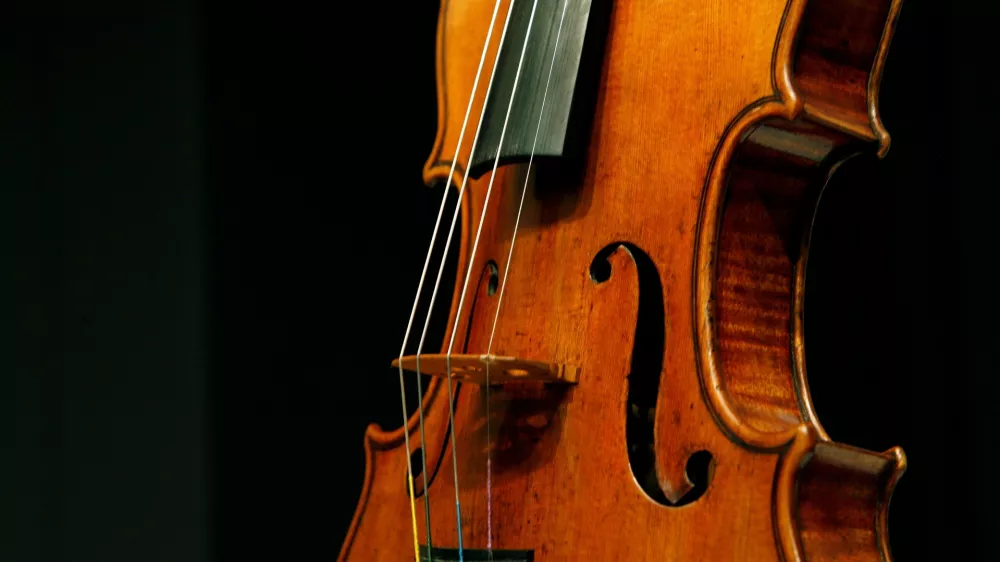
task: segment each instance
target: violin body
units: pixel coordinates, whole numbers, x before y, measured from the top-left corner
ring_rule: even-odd
[[[806,262],[812,218],[825,184],[842,162],[865,151],[885,155],[890,139],[879,119],[878,86],[901,0],[677,0],[669,2],[610,2],[602,12],[593,3],[592,29],[601,29],[595,59],[593,95],[586,99],[586,120],[566,137],[584,142],[570,166],[512,159],[469,178],[461,200],[458,282],[451,297],[449,328],[460,334],[457,350],[571,365],[580,371],[575,385],[456,385],[450,400],[446,378],[432,378],[422,398],[427,490],[415,475],[415,509],[410,510],[404,430],[413,451],[421,447],[418,415],[393,432],[372,425],[363,439],[367,468],[363,491],[339,560],[404,560],[413,556],[413,521],[421,546],[429,529],[442,561],[457,547],[456,483],[465,560],[491,549],[532,560],[889,560],[887,510],[895,483],[906,468],[900,448],[875,453],[835,442],[824,431],[811,404],[804,355],[803,314]],[[479,92],[472,89],[495,4],[492,0],[442,0],[437,52],[438,134],[424,172],[425,182],[462,186],[475,124],[487,101],[485,82],[502,37],[492,33]],[[469,97],[472,123],[459,144]],[[461,308],[462,280],[468,275],[472,280]],[[509,5],[502,0],[497,27]]]

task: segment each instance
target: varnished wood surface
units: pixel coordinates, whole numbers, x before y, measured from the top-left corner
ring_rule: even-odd
[[[806,256],[812,214],[827,179],[844,159],[866,150],[884,154],[889,141],[878,117],[876,90],[900,0],[763,0],[756,2],[682,0],[668,3],[614,2],[582,179],[559,175],[540,167],[532,172],[491,349],[486,350],[499,300],[487,287],[488,261],[505,264],[526,169],[513,165],[471,181],[463,203],[460,279],[470,267],[474,286],[461,312],[453,295],[451,323],[458,322],[462,353],[488,353],[580,367],[586,374],[572,388],[503,387],[488,393],[474,384],[459,387],[454,404],[456,459],[448,442],[448,396],[437,377],[424,396],[429,491],[418,490],[417,531],[425,542],[424,502],[429,502],[434,545],[457,545],[452,462],[457,461],[464,547],[533,549],[536,560],[889,560],[887,510],[893,487],[906,465],[901,449],[872,453],[836,443],[825,433],[811,405],[805,369],[802,322]],[[405,560],[413,551],[402,433],[371,427],[364,440],[368,469],[361,501],[341,554],[341,560]],[[439,131],[423,176],[428,183],[447,179],[493,5],[490,1],[443,2],[438,33]],[[628,443],[629,385],[655,392],[655,408],[637,414],[651,423],[650,467],[630,465]],[[699,450],[711,453],[707,487],[699,498],[678,508],[693,485],[685,467]],[[452,181],[460,185],[472,134],[468,133]],[[651,338],[640,316],[663,310]],[[479,251],[471,255],[471,239],[486,207]],[[416,415],[407,426],[413,448],[419,445]],[[655,495],[643,491],[650,473]],[[495,182],[491,199],[484,201],[489,181]]]
[[[460,383],[483,385],[488,384],[496,385],[511,382],[542,382],[552,384],[576,384],[579,379],[579,370],[578,366],[542,362],[492,355],[467,355],[454,353],[450,355],[444,354],[421,354],[419,367],[417,363],[418,356],[405,356],[392,362],[393,367],[403,366],[404,370],[425,375],[445,378],[450,375],[452,379]]]

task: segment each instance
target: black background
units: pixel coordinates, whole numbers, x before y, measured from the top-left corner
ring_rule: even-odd
[[[6,345],[15,375],[2,405],[15,417],[2,473],[7,517],[0,556],[4,560],[148,561],[334,558],[352,515],[363,475],[362,433],[370,421],[394,428],[399,422],[398,382],[384,365],[397,351],[440,193],[422,186],[420,172],[435,134],[434,37],[438,3],[190,2],[95,2],[7,5],[0,35],[6,58],[0,74],[6,294],[15,320]],[[833,181],[818,217],[807,298],[810,380],[821,419],[834,439],[879,451],[899,443],[908,452],[910,468],[899,484],[891,512],[892,544],[899,560],[985,558],[999,550],[992,539],[999,488],[992,475],[997,409],[994,246],[996,84],[987,12],[968,5],[909,1],[904,7],[884,76],[881,102],[893,145],[886,160],[857,163]]]

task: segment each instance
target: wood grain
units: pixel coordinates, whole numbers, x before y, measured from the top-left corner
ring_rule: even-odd
[[[679,0],[660,3],[613,3],[586,158],[574,174],[553,166],[508,166],[469,182],[464,197],[459,281],[473,271],[468,305],[457,310],[458,282],[450,320],[464,334],[463,353],[488,353],[556,364],[578,365],[586,375],[574,386],[510,385],[492,389],[463,384],[454,401],[456,459],[450,457],[447,392],[433,381],[424,399],[430,488],[417,499],[419,541],[425,542],[424,502],[429,502],[434,545],[452,547],[458,544],[452,462],[457,462],[464,547],[532,549],[536,560],[889,560],[887,511],[893,487],[906,465],[902,450],[874,453],[834,443],[819,424],[808,394],[802,326],[805,267],[812,216],[828,178],[845,159],[867,150],[885,154],[889,141],[877,116],[878,83],[899,0],[761,0],[756,2]],[[493,6],[492,1],[443,2],[438,32],[439,128],[424,174],[425,181],[460,185],[473,131],[458,140]],[[370,427],[365,440],[368,469],[362,497],[340,560],[404,560],[413,553],[402,431],[417,435],[417,417],[393,433]],[[653,427],[651,443],[636,442],[626,433],[630,385],[653,380],[656,406],[645,413]],[[649,339],[639,312],[653,310],[639,264],[652,263],[663,299],[657,346],[635,344]],[[510,266],[499,294],[491,295],[478,272],[507,262],[523,185],[527,190]],[[677,508],[692,488],[687,462],[698,450],[712,453],[707,487],[695,501]],[[629,455],[634,447],[650,447],[656,497],[645,492]],[[471,235],[483,216],[481,244],[473,254]],[[482,106],[485,85],[473,99],[473,117]],[[486,56],[495,56],[498,31]],[[655,351],[658,362],[640,358]]]

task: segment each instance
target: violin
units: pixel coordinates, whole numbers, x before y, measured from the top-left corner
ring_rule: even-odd
[[[363,490],[338,560],[496,561],[615,560],[890,560],[888,513],[892,490],[907,466],[903,450],[869,451],[833,441],[816,416],[807,383],[803,326],[806,264],[813,216],[827,181],[843,162],[866,153],[884,157],[891,142],[878,113],[879,84],[902,0],[676,0],[669,2],[586,0],[442,0],[437,32],[438,127],[423,179],[442,188],[441,204],[399,355],[392,363],[400,378],[402,426],[393,432],[371,425],[363,438],[366,469]],[[442,347],[426,348],[428,311],[451,306]],[[444,260],[431,259],[441,251],[459,256],[453,291],[442,290]],[[415,378],[417,397],[403,390]]]

